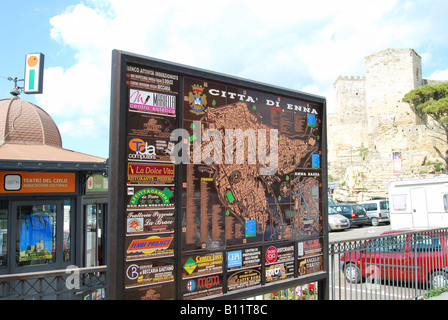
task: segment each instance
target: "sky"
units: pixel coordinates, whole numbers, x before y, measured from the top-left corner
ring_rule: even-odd
[[[0,0],[0,99],[9,98],[14,84],[8,77],[24,79],[25,54],[40,52],[45,55],[43,94],[21,94],[20,97],[41,107],[54,119],[60,130],[64,148],[102,157],[109,158],[109,136],[112,50],[116,49],[294,90],[327,97],[327,113],[333,110],[333,85],[338,76],[365,76],[364,61],[367,56],[389,48],[413,48],[422,58],[423,79],[448,80],[448,22],[445,16],[448,11],[448,0],[378,0],[374,1],[356,0],[271,1],[259,0],[218,1],[208,0],[185,1],[121,0]]]

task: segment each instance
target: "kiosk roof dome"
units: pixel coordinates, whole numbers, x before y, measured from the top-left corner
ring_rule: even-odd
[[[30,145],[47,145],[62,148],[62,139],[58,128],[56,124],[49,114],[39,107],[31,103],[16,97],[12,97],[7,99],[0,99],[0,145],[9,143],[13,144]]]

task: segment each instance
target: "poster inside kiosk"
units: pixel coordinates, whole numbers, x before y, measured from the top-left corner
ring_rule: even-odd
[[[74,193],[76,190],[76,177],[75,173],[63,173],[41,172],[0,172],[0,178],[3,183],[1,185],[1,193]]]

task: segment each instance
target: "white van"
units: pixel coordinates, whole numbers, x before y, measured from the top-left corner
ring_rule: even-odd
[[[390,217],[392,230],[403,229],[428,228],[439,228],[448,227],[448,176],[439,176],[431,178],[415,178],[390,182],[389,187]]]
[[[378,226],[381,223],[390,223],[389,203],[387,199],[377,199],[379,200],[374,200],[359,202],[365,209],[369,218],[370,223],[374,226]]]

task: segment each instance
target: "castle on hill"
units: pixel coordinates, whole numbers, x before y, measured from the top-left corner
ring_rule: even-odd
[[[440,173],[444,162],[436,153],[434,146],[443,151],[447,148],[443,132],[432,123],[425,125],[412,109],[408,103],[402,101],[405,94],[416,88],[429,83],[439,83],[444,81],[423,80],[421,58],[413,49],[386,49],[365,58],[365,77],[338,77],[334,84],[335,102],[335,113],[328,115],[328,167],[329,185],[334,193],[333,198],[342,201],[356,201],[367,200],[372,197],[387,197],[388,182],[405,177],[421,176]]]

